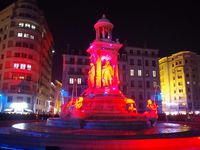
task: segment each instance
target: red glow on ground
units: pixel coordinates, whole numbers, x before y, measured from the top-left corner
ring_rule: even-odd
[[[104,149],[109,150],[113,149],[113,150],[117,149],[124,150],[165,150],[200,150],[200,142],[199,137],[193,137],[189,138],[170,138],[164,139],[143,139],[121,140],[96,140],[90,141],[90,144],[85,144],[88,142],[84,141],[83,141],[78,144],[84,144],[84,148],[87,149]]]

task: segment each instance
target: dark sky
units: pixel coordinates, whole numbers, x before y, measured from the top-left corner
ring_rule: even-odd
[[[189,50],[199,53],[198,50],[200,50],[200,11],[198,3],[190,1],[183,2],[183,1],[176,2],[164,1],[146,1],[140,0],[135,1],[121,0],[38,0],[39,7],[43,10],[50,28],[54,36],[56,53],[54,57],[54,71],[53,78],[61,80],[62,68],[62,54],[66,53],[67,44],[70,44],[71,49],[77,49],[86,50],[89,45],[95,38],[95,31],[93,27],[97,20],[105,13],[108,19],[114,24],[113,37],[114,39],[118,38],[122,42],[127,41],[129,46],[142,47],[146,44],[148,48],[156,48],[160,50],[160,57],[167,56],[181,50]],[[2,8],[1,2],[8,3],[9,0],[0,0],[0,4]]]

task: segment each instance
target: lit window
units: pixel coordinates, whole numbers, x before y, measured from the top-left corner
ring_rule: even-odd
[[[74,83],[74,79],[73,78],[69,78],[69,84],[73,84]]]
[[[44,32],[42,32],[42,39],[44,36]]]
[[[27,38],[29,37],[29,34],[25,33],[24,32],[24,37]]]
[[[19,27],[24,27],[24,23],[20,22],[19,25]]]
[[[134,69],[130,69],[130,76],[134,76]]]
[[[31,68],[32,68],[30,64],[27,65],[27,70],[31,70]]]
[[[36,28],[36,26],[35,25],[31,25],[31,27],[34,31]]]
[[[156,71],[151,72],[153,73],[153,77],[156,77]]]
[[[30,35],[30,39],[34,39],[34,36],[32,35]]]
[[[27,23],[26,22],[25,27],[30,28],[30,24]]]
[[[14,63],[14,68],[17,69],[19,68],[19,64],[18,63]]]
[[[138,70],[138,76],[142,76],[142,70]]]
[[[188,86],[190,83],[188,80],[187,82]]]
[[[20,64],[20,69],[26,69],[26,65],[24,64]]]
[[[18,32],[17,37],[22,37],[23,35],[23,33],[19,33]]]
[[[24,80],[26,78],[23,76],[19,76],[20,81],[21,80]]]
[[[78,78],[77,80],[77,84],[81,84],[81,78]]]

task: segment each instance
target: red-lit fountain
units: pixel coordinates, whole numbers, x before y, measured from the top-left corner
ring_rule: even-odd
[[[118,64],[117,60],[118,52],[122,45],[117,40],[116,42],[112,41],[112,34],[113,24],[104,16],[95,24],[96,38],[87,50],[90,55],[90,68],[88,80],[88,88],[83,92],[81,97],[75,98],[63,105],[60,118],[49,118],[47,122],[25,123],[21,123],[13,125],[12,128],[0,129],[0,147],[12,149],[16,148],[25,149],[48,149],[48,147],[51,149],[173,149],[177,149],[176,143],[174,144],[172,137],[182,137],[189,136],[194,134],[193,130],[188,126],[175,123],[158,123],[152,128],[148,128],[149,125],[153,125],[157,118],[157,106],[149,99],[147,107],[150,110],[142,114],[138,113],[133,99],[126,98],[118,88],[119,81],[118,74]],[[178,144],[180,149],[191,147],[195,146],[186,144],[180,147],[181,143],[196,143],[195,147],[200,146],[198,138],[181,139]],[[194,133],[199,136],[200,133]],[[151,138],[158,138],[156,140]]]
[[[116,42],[112,40],[112,34],[113,24],[103,15],[102,19],[99,19],[97,23],[94,26],[96,33],[96,38],[93,43],[91,43],[87,51],[90,55],[90,67],[88,79],[88,88],[83,92],[81,97],[75,98],[73,99],[63,106],[60,121],[58,122],[53,119],[49,119],[47,125],[53,125],[66,126],[67,122],[69,122],[68,124],[75,128],[92,128],[101,129],[99,128],[108,129],[123,129],[147,127],[150,119],[147,113],[141,114],[137,113],[134,99],[126,98],[118,88],[119,83],[118,70],[118,51],[122,46],[117,39]],[[154,113],[153,119],[155,121],[157,117],[157,113]]]

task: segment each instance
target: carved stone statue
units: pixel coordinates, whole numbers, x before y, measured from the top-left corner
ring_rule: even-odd
[[[94,87],[95,75],[95,65],[92,63],[90,63],[90,69],[88,73],[89,77],[88,75],[88,86],[90,87]]]
[[[106,62],[102,69],[102,82],[104,87],[109,86],[111,86],[112,85],[114,72],[112,66],[111,66],[109,61],[106,61]]]

